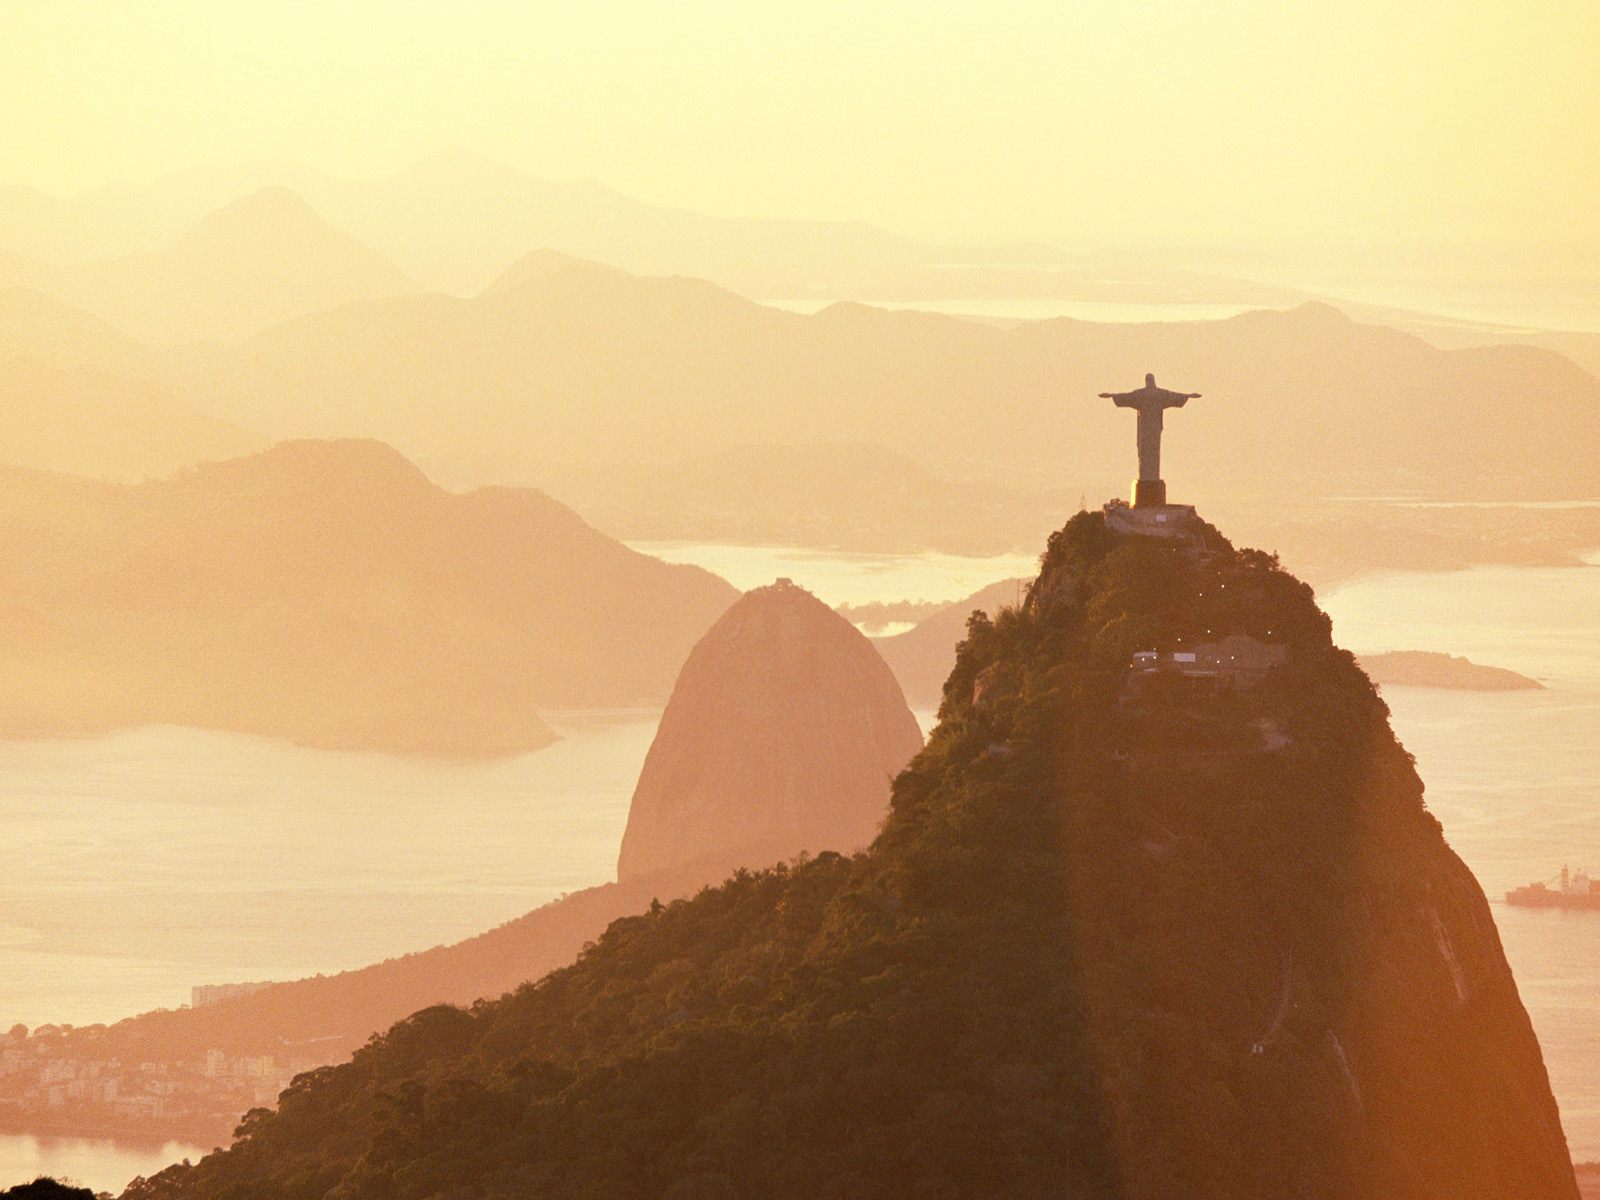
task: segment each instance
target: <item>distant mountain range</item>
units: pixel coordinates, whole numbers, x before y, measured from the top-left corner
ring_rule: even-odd
[[[108,480],[133,481],[162,477],[198,461],[234,456],[262,448],[265,440],[191,407],[145,379],[94,368],[67,368],[29,359],[0,359],[0,397],[4,398],[5,419],[0,424],[0,463],[64,472]]]
[[[1318,583],[1372,568],[1551,559],[1587,542],[1556,513],[1525,514],[1520,525],[1418,516],[1377,540],[1353,527],[1354,509],[1329,497],[1588,498],[1594,489],[1586,448],[1600,440],[1600,382],[1552,351],[1514,345],[1452,350],[1315,305],[1212,321],[1135,325],[1056,320],[1004,327],[931,314],[840,304],[811,317],[754,303],[700,279],[647,278],[550,252],[528,255],[477,298],[407,294],[318,309],[243,340],[157,348],[37,288],[0,289],[0,377],[9,374],[11,444],[0,438],[0,461],[127,480],[297,437],[382,437],[452,487],[494,482],[549,488],[616,537],[807,544],[848,550],[990,554],[1035,543],[1052,515],[1126,491],[1133,458],[1131,421],[1093,394],[1160,364],[1163,381],[1209,393],[1169,421],[1166,461],[1175,499],[1197,499],[1284,551]],[[222,322],[265,311],[244,301],[216,307]],[[269,195],[265,208],[302,206]],[[1394,511],[1363,523],[1396,525]]]
[[[0,671],[0,737],[69,734],[148,724],[178,724],[279,736],[312,746],[450,755],[505,755],[534,749],[552,740],[538,708],[663,703],[686,651],[738,593],[699,568],[669,565],[622,547],[538,491],[499,488],[452,495],[391,449],[375,442],[299,442],[146,484],[118,485],[10,468],[0,470]]]
[[[69,203],[0,188],[0,237],[25,248],[1,253],[0,356],[48,363],[67,375],[14,367],[12,426],[39,434],[0,445],[0,461],[130,480],[294,437],[383,437],[452,487],[494,482],[549,488],[618,537],[789,542],[846,549],[991,553],[1030,544],[1077,498],[1123,494],[1132,466],[1130,421],[1093,396],[1157,368],[1163,381],[1208,393],[1171,423],[1166,455],[1175,498],[1305,504],[1333,497],[1413,495],[1475,499],[1588,498],[1594,488],[1585,448],[1600,435],[1600,382],[1551,347],[1600,367],[1597,335],[1521,332],[1357,305],[1355,310],[1423,332],[1425,340],[1315,304],[1224,319],[1137,325],[1060,320],[999,324],[841,303],[810,316],[753,302],[704,279],[636,275],[549,249],[527,253],[471,299],[427,291],[385,254],[407,238],[384,234],[381,251],[343,230],[384,231],[380,214],[410,213],[410,235],[444,252],[446,233],[492,230],[502,250],[532,235],[658,270],[689,268],[700,250],[665,233],[693,216],[634,204],[593,185],[550,186],[479,160],[442,156],[381,184],[351,184],[281,165],[179,176],[144,189],[110,188]],[[904,240],[847,227],[803,225],[803,238],[836,238],[839,255],[866,263],[918,261]],[[447,222],[449,207],[497,198],[517,220]],[[606,211],[656,223],[642,240],[572,215]],[[1505,560],[1470,534],[1453,558]],[[101,244],[66,237],[74,221],[104,228]],[[1543,344],[1473,346],[1498,337]],[[554,205],[572,220],[540,224]],[[60,260],[70,241],[90,257]],[[958,255],[948,270],[978,270]]]
[[[163,344],[241,337],[289,319],[350,302],[419,292],[421,288],[381,255],[323,219],[297,194],[284,188],[268,188],[231,201],[157,249],[78,262],[37,263],[0,268],[0,282],[31,287],[76,306],[142,338]]]
[[[83,260],[152,250],[238,198],[268,187],[291,189],[332,222],[391,260],[427,288],[462,295],[476,293],[517,258],[539,247],[617,264],[633,272],[701,276],[755,296],[957,300],[986,295],[1118,301],[1157,293],[1169,301],[1261,305],[1291,303],[1302,293],[1206,270],[1156,264],[1134,254],[1074,254],[1039,244],[974,247],[921,243],[858,221],[793,220],[711,215],[634,200],[594,181],[554,182],[465,151],[441,151],[385,179],[342,179],[292,162],[262,162],[180,172],[147,184],[116,184],[67,200],[22,187],[0,188],[0,253],[47,262]]]
[[[1519,271],[1492,251],[1465,264],[1459,248],[1417,247],[1402,271],[1390,255],[1338,250],[1318,268],[1302,261],[1224,247],[1074,251],[1036,242],[976,247],[917,241],[861,222],[717,216],[639,201],[591,180],[555,182],[459,149],[446,149],[382,179],[345,179],[294,162],[266,161],[180,171],[147,183],[114,183],[65,199],[22,186],[0,186],[0,282],[33,279],[46,267],[144,255],[161,250],[212,215],[264,189],[295,192],[316,212],[417,282],[410,289],[474,295],[521,256],[541,247],[642,273],[704,277],[747,295],[813,304],[849,300],[1026,313],[1056,306],[1058,311],[1196,311],[1291,306],[1316,297],[1331,300],[1354,315],[1404,329],[1448,348],[1519,342],[1556,349],[1600,374],[1600,334],[1579,332],[1595,312],[1586,246]],[[1428,311],[1493,310],[1497,293],[1503,301],[1499,323]],[[1313,289],[1304,282],[1308,273],[1326,282]]]
[[[1058,513],[1076,506],[1078,494],[1065,488],[1042,492],[1017,491],[984,479],[953,480],[929,470],[911,458],[874,443],[820,442],[806,445],[748,445],[608,475],[587,485],[575,480],[568,498],[590,521],[635,541],[675,540],[819,547],[867,553],[934,550],[983,556],[1037,545]]]
[[[159,356],[139,340],[109,322],[31,287],[0,287],[0,359],[26,358],[59,366],[91,369],[150,377],[159,370]]]
[[[175,397],[160,379],[165,369],[162,353],[102,318],[33,288],[0,286],[0,450],[0,463],[119,481],[136,481],[163,476],[202,461],[236,456],[265,448],[269,440]]]
[[[1165,468],[1175,498],[1250,494],[1302,500],[1332,496],[1430,494],[1470,497],[1587,497],[1594,489],[1590,446],[1600,443],[1600,382],[1554,352],[1513,345],[1446,351],[1393,329],[1355,322],[1323,304],[1208,321],[1129,325],[1051,319],[1005,329],[948,317],[841,304],[809,317],[760,305],[700,280],[649,278],[540,253],[474,299],[416,296],[351,304],[285,324],[234,347],[182,358],[168,380],[174,389],[229,420],[279,436],[372,434],[439,468],[473,477],[565,481],[606,475],[620,463],[669,462],[752,444],[874,441],[953,476],[987,474],[1015,492],[1064,485],[1120,494],[1134,469],[1131,420],[1095,393],[1135,383],[1153,369],[1165,384],[1208,393],[1169,421]]]

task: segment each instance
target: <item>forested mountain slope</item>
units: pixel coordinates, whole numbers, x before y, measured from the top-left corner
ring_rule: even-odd
[[[754,874],[617,924],[579,962],[495,1003],[419,1012],[339,1066],[298,1078],[276,1111],[249,1115],[233,1148],[129,1187],[130,1200],[483,1197],[1101,1197],[1576,1198],[1575,1181],[1542,1061],[1480,888],[1446,844],[1382,703],[1304,587],[1259,552],[1238,552],[1208,527],[1195,546],[1116,536],[1091,512],[1054,537],[1024,609],[974,623],[946,687],[940,728],[896,784],[887,828],[867,851]],[[1130,689],[1130,653],[1190,646],[1229,633],[1283,648],[1283,663],[1253,687],[1189,686],[1173,675]]]

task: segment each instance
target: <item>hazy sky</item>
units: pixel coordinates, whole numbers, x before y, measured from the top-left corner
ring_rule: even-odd
[[[1600,183],[1600,20],[1593,0],[1211,0],[846,1],[690,0],[658,4],[376,0],[11,0],[0,7],[0,178],[60,192],[197,165],[286,156],[342,174],[384,174],[442,146],[471,148],[554,179],[594,177],[637,197],[718,213],[863,218],[911,234],[959,239],[1155,240],[1326,237],[1557,240],[1597,235],[1594,194]]]

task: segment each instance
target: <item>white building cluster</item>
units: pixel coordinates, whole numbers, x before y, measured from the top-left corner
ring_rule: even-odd
[[[70,1130],[143,1129],[170,1131],[188,1126],[229,1128],[250,1107],[272,1106],[294,1075],[319,1065],[311,1060],[282,1060],[270,1055],[232,1055],[211,1048],[196,1062],[133,1062],[88,1056],[81,1038],[67,1039],[68,1029],[46,1026],[30,1035],[17,1029],[0,1039],[0,1115],[27,1119],[28,1126]]]

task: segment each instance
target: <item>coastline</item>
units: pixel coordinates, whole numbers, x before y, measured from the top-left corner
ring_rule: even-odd
[[[24,1136],[45,1139],[71,1139],[112,1141],[132,1147],[158,1149],[172,1143],[187,1143],[203,1153],[230,1143],[240,1117],[227,1121],[146,1121],[63,1117],[53,1118],[7,1106],[0,1106],[0,1135]]]

